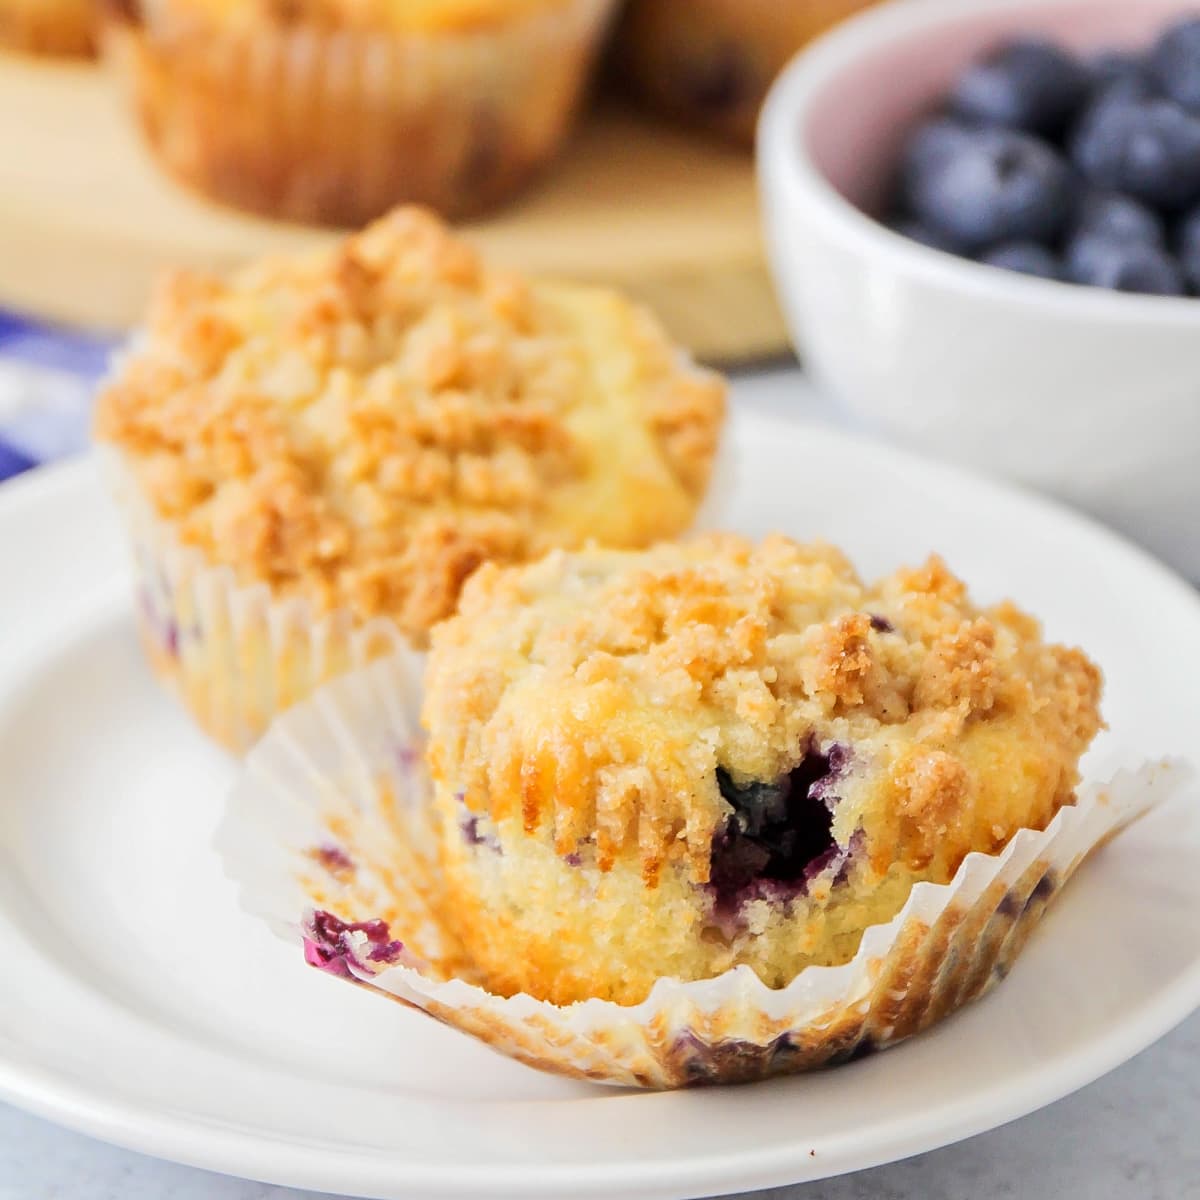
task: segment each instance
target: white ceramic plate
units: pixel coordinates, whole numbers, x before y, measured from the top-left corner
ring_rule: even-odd
[[[239,908],[210,842],[235,764],[204,741],[155,686],[136,649],[120,541],[91,464],[47,471],[0,491],[0,771],[0,1095],[66,1124],[139,1150],[274,1182],[374,1197],[677,1197],[719,1194],[826,1176],[926,1150],[1026,1113],[1086,1083],[1154,1041],[1200,1002],[1200,806],[1183,796],[1136,827],[1084,869],[1003,985],[986,1000],[906,1046],[834,1071],[744,1088],[659,1094],[622,1092],[549,1078],[505,1059],[428,1019],[317,973]],[[984,600],[1011,593],[1044,617],[1050,634],[1083,643],[1106,668],[1110,727],[1088,760],[1091,774],[1129,757],[1192,752],[1199,725],[1200,600],[1172,576],[1115,538],[1050,505],[884,449],[742,408],[734,425],[741,478],[728,523],[747,532],[826,536],[845,545],[868,574],[940,548]]]

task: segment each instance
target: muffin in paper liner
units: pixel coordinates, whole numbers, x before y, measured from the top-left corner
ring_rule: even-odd
[[[157,514],[140,489],[133,471],[120,449],[102,444],[96,449],[130,543],[137,625],[143,650],[155,674],[180,701],[206,733],[230,751],[241,754],[258,740],[275,716],[311,694],[323,682],[410,646],[402,631],[384,615],[362,623],[345,607],[318,615],[302,596],[276,598],[267,584],[241,585],[230,567],[211,564],[198,549],[180,543],[172,524]],[[720,441],[708,490],[696,513],[696,527],[711,525],[732,491],[734,476],[734,451],[727,433]]]
[[[279,19],[218,19],[172,0],[110,4],[103,48],[125,82],[148,142],[157,157],[176,178],[215,199],[270,216],[337,225],[361,224],[402,201],[421,202],[455,218],[484,212],[511,196],[557,151],[568,131],[615,0],[557,0],[515,5],[469,27],[388,30]]]
[[[438,916],[439,879],[433,811],[419,719],[422,658],[405,650],[341,677],[280,718],[247,760],[217,839],[227,872],[240,888],[243,905],[303,950],[309,964],[412,1006],[533,1067],[605,1083],[652,1088],[748,1081],[845,1062],[898,1043],[976,998],[1005,976],[1050,902],[1088,855],[1182,785],[1190,773],[1169,761],[1122,772],[1106,785],[1083,788],[1076,804],[1062,808],[1044,831],[1020,830],[998,855],[969,854],[950,884],[918,883],[894,920],[868,929],[853,960],[837,967],[807,967],[785,988],[772,991],[745,965],[696,983],[664,978],[634,1007],[594,999],[561,1008],[521,993],[507,998],[490,992],[475,979],[471,963]]]
[[[748,146],[752,145],[759,109],[777,73],[802,46],[841,20],[870,7],[879,0],[806,0],[802,3],[781,3],[777,0],[630,0],[615,38],[618,64],[636,91],[656,108],[672,116]]]
[[[97,14],[95,0],[0,0],[0,46],[38,54],[69,57],[87,57],[93,54],[96,42]]]

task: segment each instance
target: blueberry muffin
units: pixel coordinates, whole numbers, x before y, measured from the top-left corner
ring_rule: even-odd
[[[127,81],[147,139],[156,156],[177,178],[208,196],[267,215],[327,224],[358,225],[402,202],[423,202],[454,218],[484,212],[512,196],[556,151],[564,139],[614,0],[205,0],[135,0],[114,5],[107,44]]]
[[[0,0],[0,46],[41,54],[61,56],[90,56],[94,50],[96,26],[96,0]]]
[[[161,674],[180,685],[201,722],[231,747],[251,742],[274,713],[349,665],[358,632],[374,627],[420,647],[433,624],[453,612],[462,583],[483,561],[520,562],[591,541],[622,547],[641,547],[687,528],[707,487],[723,415],[724,383],[690,365],[648,313],[605,289],[533,282],[492,269],[434,218],[418,210],[401,210],[329,250],[254,264],[228,279],[182,273],[167,281],[150,312],[145,333],[98,399],[96,436],[116,452],[118,484],[134,530],[145,641]]]
[[[618,33],[617,66],[636,91],[659,110],[746,144],[752,144],[758,111],[774,77],[796,51],[835,22],[871,5],[877,0],[631,0]]]
[[[490,990],[566,1004],[594,997],[636,1005],[660,977],[699,981],[746,964],[770,987],[782,987],[808,966],[848,963],[867,928],[894,918],[918,881],[950,882],[968,852],[995,853],[1023,828],[1042,830],[1075,796],[1079,758],[1100,727],[1101,674],[1080,651],[1042,642],[1036,622],[1009,603],[979,610],[940,559],[865,586],[839,551],[774,537],[757,545],[726,534],[636,552],[596,549],[552,554],[531,566],[482,568],[465,587],[458,615],[434,630],[423,705],[446,891],[442,913]]]

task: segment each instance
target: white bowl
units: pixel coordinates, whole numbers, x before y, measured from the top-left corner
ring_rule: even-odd
[[[766,105],[759,131],[759,165],[768,242],[778,288],[797,349],[816,378],[866,427],[926,451],[1037,487],[1089,510],[1148,546],[1194,580],[1200,580],[1200,300],[1127,295],[1033,279],[935,251],[890,231],[868,214],[881,211],[904,132],[939,100],[965,65],[1005,36],[1038,31],[1081,49],[1145,44],[1172,16],[1200,8],[1196,0],[896,0],[852,20],[800,55],[781,76]]]

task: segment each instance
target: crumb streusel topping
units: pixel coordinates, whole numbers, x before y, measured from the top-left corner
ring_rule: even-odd
[[[267,582],[278,595],[303,594],[321,611],[347,605],[360,620],[386,613],[418,640],[433,622],[452,612],[463,580],[484,561],[517,562],[590,540],[614,546],[642,546],[686,529],[707,485],[723,415],[724,386],[717,377],[689,366],[649,314],[610,291],[524,280],[484,266],[477,254],[430,215],[401,209],[329,251],[261,262],[228,279],[183,272],[168,279],[151,309],[145,339],[99,398],[96,435],[122,449],[154,508],[214,563],[230,565],[242,583]]]
[[[640,553],[597,551],[554,555],[523,569],[484,568],[464,589],[459,615],[434,632],[425,708],[434,777],[500,826],[518,817],[526,833],[548,836],[560,857],[586,846],[603,872],[623,853],[639,855],[644,883],[653,887],[667,861],[685,862],[695,882],[708,882],[713,839],[730,814],[719,785],[722,774],[734,786],[776,781],[817,752],[840,757],[843,773],[831,834],[843,848],[857,835],[880,873],[899,860],[934,876],[951,873],[970,850],[994,851],[1022,826],[1040,827],[1074,794],[1078,758],[1099,728],[1100,673],[1080,650],[1042,643],[1037,623],[1008,602],[983,611],[971,605],[964,586],[937,557],[867,588],[839,550],[772,537],[757,545],[731,535],[713,535]]]

